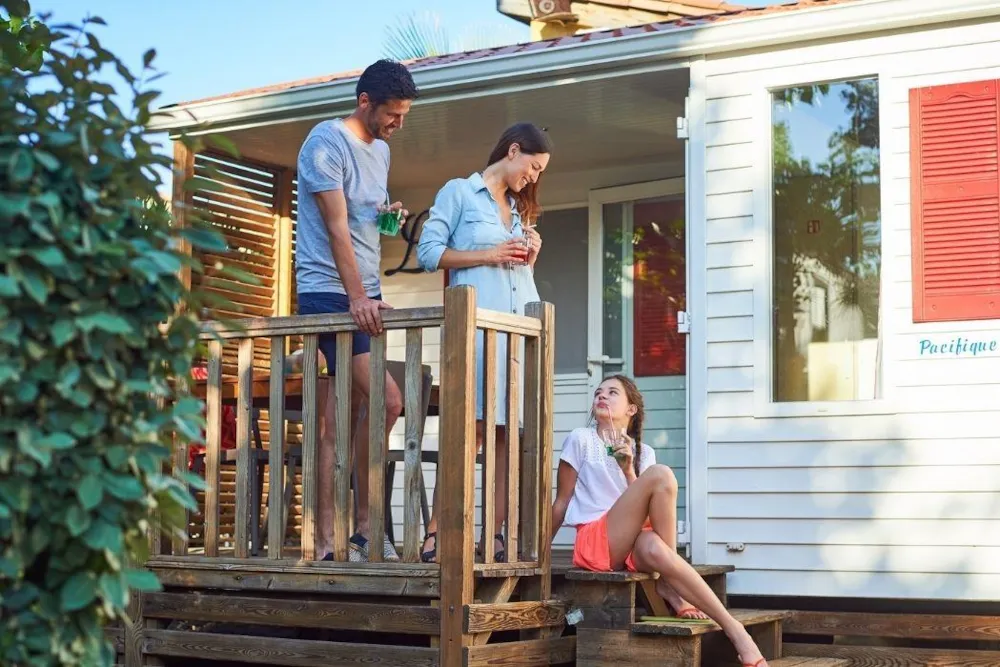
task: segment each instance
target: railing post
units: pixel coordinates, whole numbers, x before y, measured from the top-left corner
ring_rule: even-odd
[[[220,525],[220,480],[219,467],[221,452],[222,390],[222,373],[223,345],[221,340],[212,340],[209,344],[209,355],[207,372],[206,403],[207,423],[206,427],[205,472],[206,488],[205,493],[203,539],[204,555],[208,557],[218,557]]]
[[[441,606],[440,667],[459,667],[463,664],[465,647],[471,645],[472,636],[464,633],[464,606],[473,603],[473,540],[475,441],[475,347],[476,325],[475,292],[470,286],[447,288],[445,294],[442,350],[440,462],[438,468],[441,493],[437,493],[441,507],[439,527],[439,547]]]
[[[532,493],[523,510],[532,512],[532,531],[524,537],[532,539],[533,553],[527,554],[532,560],[536,556],[541,574],[526,583],[522,593],[523,599],[544,601],[551,598],[551,526],[554,393],[554,306],[550,303],[535,303],[527,304],[526,315],[540,319],[541,331],[537,338],[528,339],[525,354],[525,399],[526,403],[524,448],[525,460],[522,483],[531,483]],[[537,635],[540,631],[528,631],[528,635]]]
[[[250,468],[252,419],[253,363],[254,342],[253,338],[240,339],[238,350],[237,430],[236,493],[235,504],[234,555],[237,559],[249,557],[251,502],[251,491]],[[260,546],[255,544],[254,549]]]
[[[302,408],[303,430],[302,455],[302,527],[301,531],[302,559],[309,561],[316,560],[316,519],[318,500],[317,472],[319,411],[325,407],[318,405],[317,396],[318,348],[318,334],[308,334],[304,336],[303,357],[303,387]]]
[[[271,340],[271,377],[269,403],[269,436],[268,469],[269,477],[267,538],[269,559],[282,559],[285,524],[283,520],[285,509],[284,497],[285,475],[284,459],[285,455],[285,394],[284,373],[286,336],[273,336]]]

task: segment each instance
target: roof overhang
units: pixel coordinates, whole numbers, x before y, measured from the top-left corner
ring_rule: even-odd
[[[1000,0],[868,0],[863,2],[832,5],[687,27],[575,43],[454,63],[421,67],[412,74],[421,91],[420,104],[433,104],[461,98],[512,93],[541,85],[549,86],[684,66],[692,58],[748,49],[789,45],[802,42],[924,26],[1000,15]],[[253,127],[295,119],[323,118],[348,112],[355,106],[355,78],[272,92],[200,102],[160,109],[151,127],[156,131],[197,134]]]

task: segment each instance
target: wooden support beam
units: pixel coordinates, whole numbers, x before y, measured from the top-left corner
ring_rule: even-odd
[[[313,628],[422,635],[437,635],[440,629],[440,610],[426,605],[401,605],[394,603],[379,604],[333,601],[299,600],[223,595],[205,595],[197,593],[150,593],[145,596],[145,617],[174,620],[232,623],[302,628]]]
[[[420,522],[420,507],[422,471],[421,459],[423,414],[422,329],[408,329],[406,333],[404,405],[405,419],[404,464],[404,534],[402,559],[406,562],[419,562],[421,545]]]
[[[148,632],[143,646],[147,654],[194,659],[210,659],[248,664],[260,664],[296,667],[312,667],[316,665],[350,665],[406,667],[437,667],[437,650],[422,647],[363,644],[219,634],[199,632],[161,631]]]
[[[495,604],[477,604],[467,605],[465,609],[465,631],[471,633],[476,633],[562,626],[565,621],[566,603],[550,601],[542,602],[524,601]]]
[[[221,341],[210,341],[209,346],[209,355],[207,373],[206,404],[206,442],[205,465],[206,484],[204,514],[204,552],[207,557],[218,556],[219,526],[219,487],[220,483],[219,468],[221,447],[222,395],[221,397],[223,347]]]
[[[250,471],[252,406],[253,339],[247,338],[239,341],[238,358],[237,434],[236,491],[235,507],[236,517],[234,532],[234,553],[237,558],[249,557],[251,509],[251,475]]]
[[[303,390],[302,407],[303,429],[302,454],[302,532],[301,536],[302,558],[309,561],[316,560],[316,518],[318,498],[318,486],[317,482],[318,460],[319,410],[317,388],[318,356],[318,334],[309,334],[304,337],[303,346]]]
[[[503,604],[509,601],[517,587],[520,577],[514,576],[507,578],[503,578],[480,580],[476,588],[476,596],[475,603],[480,604]],[[475,634],[472,645],[486,645],[492,635],[492,631]]]
[[[194,177],[194,154],[182,141],[174,141],[174,159],[172,179],[172,190],[171,213],[178,228],[188,227],[190,223],[189,215],[192,207],[192,196],[190,192],[185,191],[185,184]],[[181,269],[179,277],[185,288],[191,289],[191,268],[186,266]],[[190,255],[192,251],[190,243],[182,240],[179,248],[182,253]]]
[[[663,617],[673,616],[673,614],[666,602],[659,594],[656,590],[656,582],[653,580],[645,580],[640,582],[640,586],[643,594],[649,606],[649,615]]]
[[[474,289],[467,286],[447,288],[444,298],[445,319],[442,346],[440,463],[438,469],[441,504],[439,527],[438,555],[441,566],[441,630],[440,663],[442,667],[463,667],[464,649],[472,643],[472,637],[464,632],[463,608],[473,602],[474,579],[473,572],[474,549],[473,536],[474,495],[475,347],[476,314]]]
[[[469,667],[494,667],[498,665],[511,666],[537,667],[544,665],[556,665],[575,662],[576,656],[576,637],[561,637],[561,638],[511,642],[464,648],[464,666]]]
[[[285,446],[285,382],[270,382],[270,392],[268,412],[269,420],[268,468],[269,478],[268,509],[268,559],[282,559],[285,527],[284,517],[285,511],[285,462],[284,458]],[[285,361],[285,337],[271,337],[271,378],[283,378]]]
[[[554,373],[554,308],[552,304],[535,302],[527,305],[525,314],[539,322],[540,330],[538,336],[526,340],[524,361],[525,405],[523,457],[522,483],[528,488],[522,488],[522,538],[527,542],[521,545],[524,558],[537,560],[541,574],[526,581],[522,589],[522,599],[543,602],[552,598],[551,579],[551,489],[552,485]],[[546,638],[552,634],[547,628],[522,633],[522,639]],[[531,521],[530,527],[523,514],[530,511]]]
[[[335,385],[335,395],[336,399],[334,477],[334,519],[333,532],[335,561],[344,562],[348,561],[351,524],[350,499],[352,449],[351,445],[352,423],[352,375],[351,368],[353,337],[351,333],[343,332],[336,335],[337,344],[335,379],[330,385]]]
[[[211,570],[201,570],[153,567],[165,587],[246,591],[350,595],[397,596],[433,598],[438,597],[440,593],[439,578],[415,575],[403,576],[375,576],[364,574],[345,574],[337,572],[309,571],[275,572],[261,572],[217,569]]]
[[[481,488],[482,506],[482,531],[484,535],[484,561],[487,565],[495,561],[495,542],[493,538],[496,524],[496,470],[497,350],[497,332],[489,329],[483,332],[483,343],[482,352],[484,368],[483,377],[483,455]],[[510,554],[509,560],[516,560],[515,554]]]
[[[275,241],[277,259],[275,287],[275,315],[286,316],[291,314],[291,296],[293,280],[292,233],[292,221],[293,169],[284,168],[277,171],[275,210]]]
[[[368,474],[368,512],[370,531],[369,562],[383,562],[383,550],[382,545],[385,538],[385,509],[384,492],[386,461],[386,343],[387,333],[370,338],[371,344],[369,358],[370,373],[368,411],[369,429],[368,462],[360,461],[358,475]]]
[[[530,540],[526,548],[524,540],[526,533],[531,532],[532,528],[524,525],[524,521],[530,521],[530,503],[525,503],[525,498],[530,496],[531,489],[525,490],[526,481],[535,479],[523,471],[524,462],[522,448],[523,442],[518,429],[508,428],[506,432],[508,453],[508,469],[507,540],[506,549],[508,561],[533,560]],[[507,412],[506,419],[508,424],[516,424],[520,422],[521,378],[521,368],[520,357],[522,337],[517,334],[509,334],[507,342]]]

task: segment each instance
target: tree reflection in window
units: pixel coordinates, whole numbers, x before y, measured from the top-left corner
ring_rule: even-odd
[[[772,92],[774,377],[773,394],[775,401],[856,400],[877,396],[877,345],[879,334],[879,295],[881,252],[881,227],[878,80],[866,79],[790,88]]]

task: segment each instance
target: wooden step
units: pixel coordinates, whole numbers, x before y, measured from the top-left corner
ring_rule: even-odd
[[[636,634],[682,636],[692,636],[721,631],[720,626],[713,622],[696,622],[678,620],[674,621],[639,622],[631,624],[631,631]],[[729,612],[745,626],[749,627],[778,621],[782,621],[790,616],[792,612],[776,610],[756,610],[734,609]]]
[[[552,549],[552,566],[553,588],[557,593],[563,591],[567,582],[578,581],[588,581],[612,584],[645,584],[652,593],[652,584],[659,575],[624,571],[604,572],[595,572],[573,568],[572,563],[572,551],[565,549]],[[727,605],[727,574],[736,570],[732,565],[703,565],[692,565],[719,598],[723,605]],[[649,609],[658,615],[662,615],[662,607]]]
[[[850,664],[850,660],[833,658],[819,658],[795,656],[790,656],[782,658],[768,661],[768,667],[846,667]]]
[[[960,665],[964,667],[994,667],[1000,664],[1000,651],[986,650],[979,642],[995,642],[1000,639],[1000,616],[931,614],[811,611],[800,611],[783,624],[785,647],[791,653],[819,658],[848,660],[849,664],[868,665],[892,665],[896,667],[918,667],[924,665]],[[820,638],[821,643],[798,643],[803,635]],[[978,642],[960,647],[955,646],[954,641]],[[885,640],[897,645],[881,645]],[[919,644],[907,646],[911,641]]]

